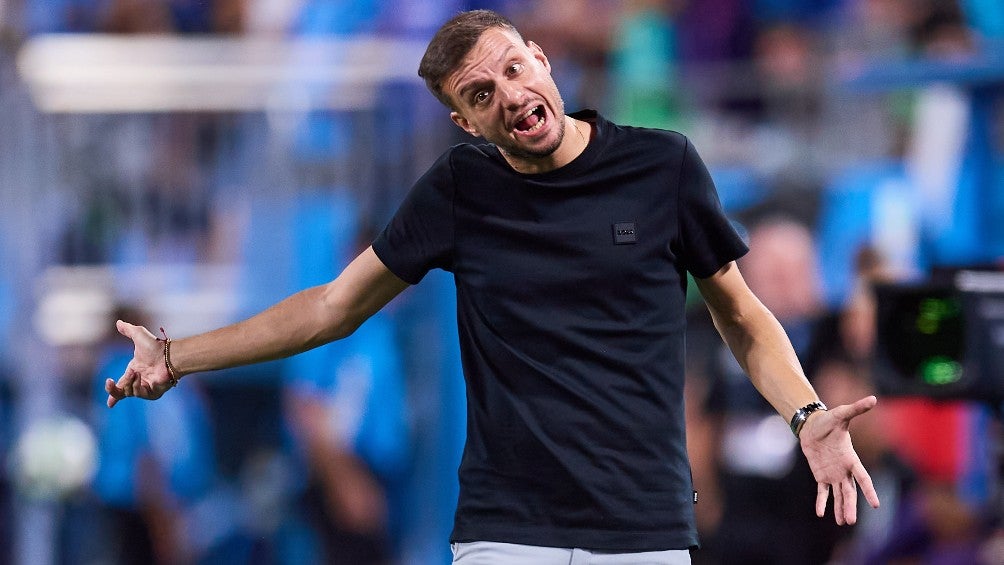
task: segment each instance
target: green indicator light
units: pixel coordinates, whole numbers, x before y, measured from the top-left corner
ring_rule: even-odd
[[[920,367],[920,375],[925,383],[934,386],[942,386],[951,384],[959,381],[962,375],[962,368],[959,363],[949,358],[941,356],[935,356],[923,362]]]
[[[920,303],[918,316],[916,322],[917,331],[926,335],[933,335],[938,332],[943,322],[958,315],[959,311],[958,305],[951,300],[932,298],[927,298]]]
[[[939,323],[936,318],[923,315],[917,318],[917,331],[922,334],[928,335],[932,335],[937,332]]]

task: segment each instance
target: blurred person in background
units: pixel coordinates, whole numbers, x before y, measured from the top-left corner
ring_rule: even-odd
[[[393,544],[400,520],[400,490],[409,455],[408,432],[405,419],[401,360],[395,344],[393,324],[386,313],[376,313],[350,337],[318,350],[322,355],[303,354],[306,362],[297,363],[286,393],[287,415],[300,442],[310,475],[302,503],[319,535],[322,548],[317,563],[353,565],[375,565],[393,563],[397,548]]]
[[[296,439],[295,449],[304,461],[308,475],[299,504],[319,541],[315,562],[336,565],[375,565],[396,562],[402,519],[402,488],[411,455],[410,432],[405,411],[404,365],[396,334],[398,328],[391,312],[384,310],[371,317],[351,336],[294,357],[284,363],[284,412]],[[297,279],[304,287],[329,279],[360,248],[347,243],[361,239],[352,232],[369,232],[358,229],[357,208],[347,196],[317,195],[307,199],[295,222]]]
[[[693,273],[721,334],[760,392],[791,425],[816,479],[805,504],[822,517],[831,497],[837,524],[856,522],[858,485],[874,507],[879,499],[850,443],[849,422],[875,405],[872,396],[827,411],[805,377],[781,325],[748,288],[734,261],[748,249],[722,212],[706,168],[683,135],[619,126],[590,111],[566,115],[543,50],[522,38],[509,21],[490,11],[462,13],[440,28],[427,50],[420,72],[459,128],[490,143],[456,145],[420,179],[384,232],[330,283],[302,291],[245,321],[193,337],[159,341],[143,327],[118,321],[118,330],[135,341],[134,358],[120,378],[105,381],[110,408],[128,397],[160,399],[187,374],[289,356],[349,335],[396,296],[436,267],[452,271],[457,285],[460,333],[468,388],[468,440],[460,472],[461,491],[453,537],[456,563],[568,562],[571,554],[588,552],[596,563],[630,563],[644,558],[664,563],[690,563],[689,548],[697,545],[683,426],[683,337],[686,270]]]
[[[674,19],[682,1],[649,0],[626,2],[619,13],[613,38],[609,65],[613,119],[639,126],[684,131],[682,94],[678,74],[678,62],[677,32]]]
[[[889,270],[879,253],[872,247],[865,245],[858,250],[855,259],[853,285],[846,303],[836,313],[836,331],[839,337],[838,342],[849,358],[858,364],[867,365],[873,358],[876,339],[877,324],[876,311],[877,306],[874,288],[875,284],[888,283],[894,280],[894,275]]]
[[[824,82],[820,74],[823,69],[819,59],[817,37],[813,30],[791,23],[778,23],[766,27],[759,32],[754,45],[753,59],[759,83],[757,90],[763,97],[763,119],[768,125],[786,130],[795,144],[804,145],[817,132],[820,98]]]

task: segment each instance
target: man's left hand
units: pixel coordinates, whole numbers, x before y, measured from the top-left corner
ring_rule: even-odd
[[[799,435],[800,443],[817,483],[816,514],[820,517],[824,515],[829,494],[833,493],[835,520],[838,525],[853,525],[857,520],[857,486],[859,486],[869,504],[874,508],[878,508],[880,503],[871,479],[854,450],[849,432],[850,421],[870,410],[877,404],[876,396],[869,396],[849,405],[842,405],[826,411],[817,411],[810,415]]]

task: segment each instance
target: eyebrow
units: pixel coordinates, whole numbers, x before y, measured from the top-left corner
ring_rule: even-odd
[[[467,93],[473,88],[483,85],[486,81],[479,79],[474,79],[462,84],[458,90],[458,94],[462,97],[466,97]],[[511,44],[507,49],[504,50],[500,56],[496,60],[497,64],[510,58],[509,54],[517,47]]]

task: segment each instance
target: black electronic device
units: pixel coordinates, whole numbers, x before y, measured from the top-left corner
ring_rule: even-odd
[[[875,380],[879,393],[896,396],[920,396],[944,399],[966,399],[999,403],[1004,401],[1004,273],[984,271],[959,271],[947,280],[914,284],[880,284],[875,287],[877,302],[877,337],[875,361]]]

